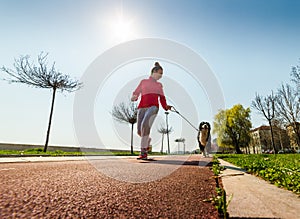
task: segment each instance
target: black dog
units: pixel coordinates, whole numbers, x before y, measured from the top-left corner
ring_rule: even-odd
[[[201,151],[205,157],[208,155],[205,147],[210,143],[210,133],[211,127],[209,123],[207,122],[201,122],[199,126],[199,129],[197,138],[199,145]]]

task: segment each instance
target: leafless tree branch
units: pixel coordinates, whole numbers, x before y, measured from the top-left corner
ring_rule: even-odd
[[[167,131],[167,127],[166,129],[162,123],[160,127],[160,129],[159,127],[157,131],[161,134],[164,134],[171,133],[173,130],[172,126],[171,128],[170,126]]]
[[[272,121],[274,120],[275,116],[275,111],[276,95],[275,97],[272,91],[272,94],[265,97],[263,97],[260,95],[256,93],[256,96],[254,101],[252,101],[252,107],[256,109],[257,111],[263,115],[268,122],[270,127],[271,135],[271,140],[272,146],[276,154],[278,150],[277,149],[275,146],[274,136],[273,129],[272,125],[273,127]]]
[[[278,98],[276,99],[277,111],[276,111],[280,117],[284,120],[287,125],[292,127],[293,130],[296,135],[298,146],[300,143],[300,132],[298,124],[298,122],[300,118],[300,106],[299,97],[296,91],[293,87],[288,84],[284,85],[282,84],[280,88],[278,90]]]
[[[6,73],[9,77],[3,79],[11,83],[19,83],[28,85],[34,87],[41,88],[45,88],[58,90],[70,92],[76,91],[82,87],[82,83],[76,80],[72,80],[69,75],[66,75],[62,73],[55,68],[55,62],[48,70],[48,64],[47,59],[48,53],[44,54],[42,51],[38,57],[37,64],[30,62],[30,56],[26,55],[27,56],[21,56],[17,59],[15,59],[14,64],[14,70],[3,66],[1,70]]]
[[[133,154],[133,127],[134,125],[137,121],[137,107],[135,103],[129,100],[128,103],[122,102],[117,105],[113,106],[112,112],[111,113],[113,118],[117,121],[123,123],[127,123],[131,124],[131,154]]]
[[[133,103],[129,103],[121,102],[120,104],[113,106],[113,109],[111,113],[114,119],[119,122],[124,123],[128,123],[133,124],[137,122],[137,109],[135,104]]]
[[[71,92],[78,90],[82,87],[82,83],[76,80],[72,80],[69,75],[66,75],[58,71],[55,67],[55,62],[48,70],[48,64],[47,59],[48,53],[41,52],[37,60],[38,65],[30,61],[30,56],[26,55],[25,56],[21,56],[17,59],[14,59],[14,69],[12,69],[5,67],[0,68],[8,77],[3,79],[10,83],[18,83],[25,84],[32,87],[52,89],[52,101],[49,120],[45,146],[44,147],[44,151],[46,152],[48,144],[49,137],[52,118],[54,108],[55,96],[57,90]]]

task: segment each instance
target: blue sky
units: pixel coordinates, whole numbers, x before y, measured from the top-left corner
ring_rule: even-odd
[[[231,107],[235,104],[240,103],[249,108],[256,92],[265,95],[276,89],[283,82],[288,82],[291,66],[299,64],[300,52],[299,36],[300,32],[299,26],[300,18],[299,12],[300,2],[296,0],[265,0],[191,1],[155,1],[105,1],[81,0],[46,1],[30,0],[26,1],[4,0],[0,2],[0,24],[1,28],[0,43],[0,65],[11,67],[14,58],[26,53],[34,57],[42,51],[48,51],[50,61],[56,61],[59,70],[79,79],[91,63],[106,50],[127,40],[150,37],[156,38],[169,39],[187,46],[199,54],[208,64],[218,79],[223,91],[226,107]],[[50,91],[31,88],[18,84],[10,85],[4,81],[0,81],[1,112],[0,117],[0,142],[12,142],[44,144],[50,105]],[[73,121],[73,106],[74,94],[58,94],[56,101],[50,144],[69,145],[77,145]],[[121,14],[125,22],[131,21],[131,32],[125,40],[112,31],[112,26]],[[132,71],[144,71],[146,77],[151,67],[150,61],[131,67]],[[204,99],[203,92],[187,88],[187,92],[196,100],[196,105]],[[108,126],[113,129],[111,120],[104,123],[100,115],[95,115],[98,130]],[[254,128],[266,122],[252,109],[252,120]],[[119,147],[120,142],[110,141],[114,137],[113,132],[105,142],[113,147]],[[204,119],[212,122],[213,116],[207,110],[198,119]],[[172,78],[167,70],[182,71],[166,63],[165,74]],[[180,119],[173,115],[170,119],[175,129]],[[190,135],[187,140],[193,148],[195,143]],[[94,110],[100,112],[102,108],[97,101]],[[174,131],[172,138],[181,137],[179,132]],[[155,135],[157,149],[159,146],[159,136]],[[120,74],[125,71],[126,67],[119,70]],[[109,89],[116,89],[112,83]],[[188,78],[183,85],[189,84]],[[197,125],[199,121],[192,121]],[[187,115],[189,110],[184,110]]]

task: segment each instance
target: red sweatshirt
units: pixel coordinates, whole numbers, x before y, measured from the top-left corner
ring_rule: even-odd
[[[164,95],[162,84],[154,79],[151,76],[147,79],[142,80],[136,89],[132,94],[137,96],[138,97],[141,93],[141,100],[138,106],[138,108],[144,108],[148,107],[155,106],[159,107],[158,98],[159,96],[160,102],[161,104],[164,109],[167,110],[167,106],[166,99]]]

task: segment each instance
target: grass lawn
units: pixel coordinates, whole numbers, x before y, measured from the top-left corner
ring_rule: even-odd
[[[248,172],[255,175],[259,176],[264,179],[279,187],[282,187],[292,191],[297,194],[300,194],[300,154],[279,154],[275,155],[271,154],[252,154],[248,155],[230,154],[224,155],[215,155],[219,158],[229,162],[244,169]]]
[[[129,156],[133,155],[130,152],[130,151],[123,152],[119,152],[111,151],[113,152],[108,151],[98,152],[68,152],[59,150],[43,152],[43,148],[35,148],[31,149],[28,149],[23,151],[13,150],[0,150],[0,156],[3,155],[12,155],[10,156],[17,155],[17,156],[24,155],[35,155],[54,156],[75,156],[94,155],[105,155],[124,156]],[[152,155],[165,155],[158,152],[153,152],[149,154]],[[134,152],[133,156],[136,156],[140,153],[138,152]]]

